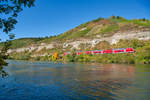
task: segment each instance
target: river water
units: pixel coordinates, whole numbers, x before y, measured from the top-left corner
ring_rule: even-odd
[[[150,100],[150,65],[134,65],[112,64],[63,64],[59,63],[55,64],[48,62],[35,62],[15,61],[8,61],[10,64],[2,69],[9,74],[4,77],[0,77],[0,100]]]

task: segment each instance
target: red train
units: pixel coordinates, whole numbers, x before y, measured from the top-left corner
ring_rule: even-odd
[[[132,48],[121,48],[119,49],[104,50],[100,50],[88,51],[80,51],[76,52],[76,55],[87,54],[111,54],[124,53],[133,53],[136,51]],[[65,52],[64,55],[69,55],[72,53],[69,52]]]

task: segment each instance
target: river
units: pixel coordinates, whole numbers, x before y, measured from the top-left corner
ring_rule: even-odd
[[[7,73],[5,77],[0,77],[0,100],[150,100],[150,65],[135,65],[115,64],[84,64],[74,63],[66,64],[58,63],[56,64],[48,62],[38,62],[16,61],[11,61],[11,60],[7,62],[10,64],[2,69]]]

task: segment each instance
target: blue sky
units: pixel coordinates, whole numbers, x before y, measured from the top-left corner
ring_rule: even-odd
[[[11,32],[16,34],[16,38],[33,37],[42,37],[60,34],[77,26],[88,21],[90,21],[99,17],[103,17],[106,18],[113,15],[120,16],[122,16],[129,19],[140,18],[145,18],[150,19],[150,0],[36,0],[35,5],[35,7],[29,9],[25,8],[23,12],[21,12],[18,18],[18,22],[16,26],[16,29]],[[0,37],[4,40],[5,40],[7,36],[3,34],[0,34]]]

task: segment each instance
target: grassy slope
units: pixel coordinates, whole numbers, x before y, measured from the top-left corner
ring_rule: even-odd
[[[112,48],[122,48],[131,47],[135,48],[135,51],[137,52],[133,53],[113,54],[104,54],[88,55],[83,55],[85,54],[78,56],[69,55],[64,58],[65,60],[65,61],[82,62],[91,62],[108,63],[121,63],[136,64],[134,63],[139,64],[150,64],[150,40],[145,41],[135,40],[120,40],[120,42],[114,45],[109,45],[108,43],[104,42],[100,43],[95,49],[102,49],[107,48],[105,49]]]
[[[29,46],[33,44],[37,44],[38,42],[43,40],[43,38],[22,38],[20,39],[12,40],[11,43],[12,43],[11,47],[12,49],[24,47]],[[3,43],[1,43],[0,46],[1,48],[3,45]]]
[[[135,48],[136,53],[132,53],[114,54],[106,54],[88,55],[83,55],[85,54],[78,56],[72,55],[66,56],[62,56],[63,52],[59,52],[62,50],[59,50],[58,52],[60,55],[60,59],[59,57],[58,61],[63,61],[80,62],[90,62],[107,63],[122,63],[135,64],[133,63],[142,64],[150,64],[150,40],[145,41],[137,40],[120,40],[117,44],[113,45],[111,45],[108,43],[104,41],[97,45],[96,47],[88,49],[89,50],[103,49],[120,48],[132,47]],[[33,60],[48,61],[52,60],[52,55],[48,55],[48,54],[44,56],[31,57],[32,53],[25,51],[26,52],[19,53],[15,53],[10,56],[14,58],[14,59],[23,60]],[[42,54],[46,52],[56,52],[56,50],[44,50],[42,51],[38,52]],[[75,51],[71,51],[72,53]]]
[[[118,31],[122,31],[122,32],[126,31],[139,30],[142,28],[150,28],[150,21],[145,19],[140,19],[128,20],[121,17],[117,17],[113,16],[107,19],[101,18],[82,24],[79,26],[62,34],[48,38],[29,38],[13,40],[11,48],[19,48],[32,45],[33,44],[47,43],[54,42],[58,42],[62,43],[68,40],[72,40],[74,41],[78,39],[89,38],[94,38],[98,35],[100,35],[106,37],[112,36],[114,34]],[[77,57],[76,56],[75,61],[84,62],[92,62],[94,61],[104,63],[150,63],[150,41],[145,41],[133,40],[129,41],[125,40],[120,40],[120,42],[119,43],[115,45],[111,45],[105,41],[98,44],[93,48],[88,47],[90,48],[88,50],[102,49],[121,48],[132,47],[136,49],[136,53],[132,55],[127,54],[109,55],[103,55],[99,56],[95,55],[94,56],[88,55],[82,55]],[[12,54],[12,57],[16,59],[33,60],[49,60],[52,58],[48,56],[32,58],[31,55],[36,53],[34,52],[30,53],[26,51],[22,53],[17,53]],[[43,49],[37,53],[39,54],[43,54],[46,52],[53,52],[58,51],[61,55],[63,52],[58,48],[50,50]],[[74,58],[70,58],[66,57],[58,60],[64,60],[69,61],[73,59],[74,59]],[[84,47],[89,45],[81,45],[81,46],[84,51]],[[69,48],[65,50],[68,50],[69,52]]]
[[[65,42],[67,40],[74,40],[82,38],[93,38],[97,36],[95,35],[108,36],[112,36],[115,32],[120,31],[124,31],[129,30],[127,31],[134,30],[138,30],[141,25],[143,28],[150,27],[150,21],[145,19],[140,19],[128,20],[121,17],[111,16],[113,17],[107,18],[109,19],[99,18],[97,19],[80,25],[80,26],[77,27],[64,33],[57,36],[53,36],[48,38],[29,38],[17,39],[12,41],[12,45],[11,48],[19,48],[27,46],[30,46],[31,44],[48,43],[57,41],[58,42]],[[0,44],[0,48],[2,45],[3,44]]]

